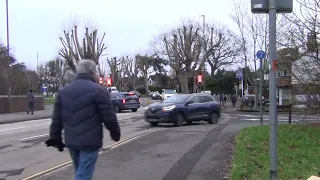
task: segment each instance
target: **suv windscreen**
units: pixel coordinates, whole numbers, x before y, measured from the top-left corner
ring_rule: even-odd
[[[185,103],[186,101],[186,100],[191,96],[187,95],[178,94],[170,97],[169,97],[162,102],[164,103]]]

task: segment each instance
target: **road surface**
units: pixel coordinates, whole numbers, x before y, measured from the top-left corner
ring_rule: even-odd
[[[43,144],[48,138],[48,130],[52,119],[45,119],[41,120],[31,121],[0,125],[0,179],[14,180],[21,179],[70,160],[69,153],[65,151],[61,153],[51,147],[47,147]],[[122,131],[122,139],[126,139],[143,133],[156,131],[162,129],[161,127],[157,128],[151,128],[142,118],[144,108],[140,108],[137,112],[126,111],[117,114]],[[110,140],[109,134],[105,129],[104,140],[104,147],[113,144],[114,142]]]
[[[152,128],[143,119],[143,115],[144,107],[135,112],[127,111],[117,114],[122,130],[122,140],[127,139],[148,133],[151,133],[115,148],[104,152],[99,160],[98,167],[95,175],[96,179],[100,179],[108,174],[114,174],[108,179],[118,179],[122,180],[131,179],[147,180],[152,179],[160,179],[164,178],[167,180],[178,178],[194,180],[210,178],[206,175],[201,176],[201,173],[207,173],[212,174],[215,167],[224,162],[219,158],[219,154],[223,149],[228,148],[228,143],[225,147],[220,144],[227,144],[216,139],[211,139],[218,136],[222,141],[224,136],[220,137],[220,133],[226,133],[224,137],[228,137],[234,132],[244,127],[259,124],[259,113],[244,113],[222,114],[219,125],[208,125],[206,122],[196,125],[173,128],[169,125]],[[68,152],[59,152],[55,149],[46,147],[44,144],[48,137],[48,130],[51,119],[42,119],[44,120],[31,121],[0,125],[0,179],[13,180],[22,179],[62,164],[70,160]],[[68,179],[72,178],[73,172],[71,167],[45,177],[44,179]],[[304,118],[312,122],[320,121],[318,116],[307,117],[302,115],[292,115],[292,121],[295,122]],[[104,147],[114,144],[109,137],[109,133],[105,131]],[[279,114],[279,121],[283,123],[287,123],[287,115],[283,114]],[[264,115],[265,125],[269,121],[268,115]],[[184,176],[177,172],[187,170]],[[116,164],[115,168],[110,168],[112,164]],[[182,176],[175,177],[177,173]],[[212,159],[211,155],[218,159]],[[229,126],[219,126],[224,124]],[[221,157],[226,156],[223,153]]]

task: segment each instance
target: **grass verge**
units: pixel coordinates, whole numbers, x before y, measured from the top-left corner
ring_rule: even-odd
[[[287,180],[307,179],[312,175],[319,175],[320,171],[320,125],[278,125],[278,179]],[[269,126],[260,126],[256,127],[252,127],[246,128],[239,132],[236,138],[236,142],[235,153],[231,167],[231,170],[229,176],[231,180],[265,180],[269,179]]]
[[[45,105],[51,105],[55,103],[55,98],[44,98]]]

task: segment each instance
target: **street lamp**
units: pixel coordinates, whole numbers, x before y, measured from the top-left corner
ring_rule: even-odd
[[[11,70],[10,53],[10,48],[9,31],[9,13],[8,0],[6,0],[6,31],[7,35],[6,33],[7,43],[7,50],[8,66],[8,72],[9,70],[8,75],[8,100],[9,110],[9,114],[11,111],[11,75],[12,71]]]
[[[205,19],[205,15],[200,15],[200,17],[201,17],[203,21],[202,25],[203,29],[203,40],[205,40],[205,22],[206,24]],[[203,61],[205,61],[203,67],[203,71],[206,71],[206,60]],[[205,50],[206,52],[205,48],[204,50],[205,46],[203,46],[203,58],[205,58]],[[203,88],[205,91],[205,83],[203,83]]]

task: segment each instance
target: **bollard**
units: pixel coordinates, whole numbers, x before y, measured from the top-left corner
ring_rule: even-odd
[[[150,105],[151,103],[151,98],[149,97],[148,96],[147,105]]]
[[[291,118],[292,114],[292,106],[290,103],[289,108],[289,113],[288,120],[289,124],[291,124],[292,116]]]

